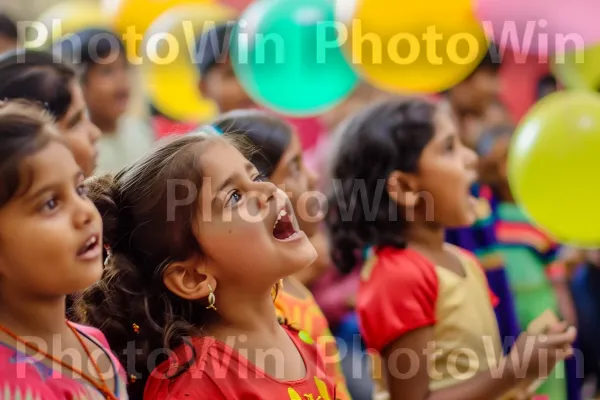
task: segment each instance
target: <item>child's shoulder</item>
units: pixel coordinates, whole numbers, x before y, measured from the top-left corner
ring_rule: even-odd
[[[103,333],[98,329],[88,326],[79,324],[72,322],[68,323],[75,328],[79,332],[90,338],[95,339],[100,345],[106,349],[110,349],[108,341]]]
[[[425,257],[416,251],[408,248],[402,249],[387,247],[376,249],[371,249],[366,258],[361,271],[361,279],[363,283],[374,282],[403,282],[407,285],[413,285],[419,283],[435,284],[437,280],[435,265]]]

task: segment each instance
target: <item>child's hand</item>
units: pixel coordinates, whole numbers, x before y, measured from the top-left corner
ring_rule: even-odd
[[[520,381],[524,380],[533,382],[539,378],[546,378],[551,372],[557,363],[567,358],[573,354],[572,344],[576,338],[577,330],[573,327],[567,327],[567,323],[559,323],[548,327],[547,334],[535,335],[524,333],[520,335],[506,360],[509,371]]]

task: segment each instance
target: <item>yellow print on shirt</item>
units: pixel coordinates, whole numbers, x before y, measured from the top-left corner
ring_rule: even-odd
[[[314,380],[319,392],[318,397],[313,394],[305,394],[301,396],[292,388],[288,388],[289,399],[292,400],[336,400],[331,398],[329,394],[325,383],[321,380],[316,377],[315,376]]]

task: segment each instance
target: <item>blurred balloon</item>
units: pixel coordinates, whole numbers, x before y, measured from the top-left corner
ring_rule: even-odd
[[[234,10],[218,5],[207,5],[197,4],[178,6],[161,15],[151,26],[146,33],[143,45],[145,55],[142,70],[147,93],[150,101],[161,113],[176,120],[190,122],[202,122],[214,116],[217,111],[213,102],[202,97],[199,91],[198,84],[200,77],[196,63],[197,39],[205,29],[209,29],[219,22],[236,19]]]
[[[135,27],[135,33],[143,35],[153,22],[157,18],[166,11],[176,6],[188,4],[208,4],[213,3],[213,0],[102,0],[103,7],[114,19],[115,28],[122,33],[126,33],[129,27]]]
[[[520,54],[540,54],[544,55],[564,52],[600,42],[600,25],[597,20],[598,0],[521,0],[520,0],[476,0],[476,7],[477,13],[481,21],[485,23],[488,33],[501,48],[510,48]]]
[[[356,74],[344,58],[335,33],[331,28],[335,22],[333,5],[330,0],[262,0],[251,5],[242,15],[232,37],[231,57],[234,70],[243,87],[256,102],[266,107],[286,115],[305,116],[318,114],[337,105],[354,89],[358,82]]]
[[[95,1],[75,0],[70,0],[56,4],[45,11],[39,16],[38,21],[42,23],[47,30],[48,35],[44,35],[43,32],[39,31],[37,37],[29,37],[25,44],[26,48],[39,48],[46,47],[68,35],[87,28],[111,28],[111,18]]]
[[[488,50],[489,45],[483,29],[473,14],[471,0],[436,0],[416,1],[400,0],[396,1],[382,0],[336,0],[336,18],[345,25],[348,31],[347,56],[365,78],[374,85],[387,90],[397,92],[414,92],[429,93],[442,91],[464,80],[478,65]]]
[[[565,54],[558,54],[553,61],[552,66],[552,70],[558,80],[566,87],[570,89],[584,89],[600,91],[600,44],[589,48],[584,51],[572,51]]]
[[[571,91],[553,93],[541,100],[526,116],[519,126],[511,143],[508,160],[508,175],[510,186],[514,196],[534,222],[553,236],[559,242],[583,247],[600,245],[600,209],[597,204],[600,197],[600,187],[597,183],[600,167],[600,95],[591,92]]]

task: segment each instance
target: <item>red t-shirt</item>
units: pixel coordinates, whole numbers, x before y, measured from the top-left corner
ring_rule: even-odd
[[[196,353],[195,362],[184,374],[172,379],[167,378],[178,368],[176,359],[172,357],[157,367],[153,372],[146,385],[144,399],[185,400],[193,399],[230,400],[260,400],[264,399],[291,400],[336,400],[336,391],[332,378],[328,376],[315,346],[303,342],[296,331],[286,327],[286,331],[298,349],[304,361],[307,372],[305,378],[297,381],[281,381],[266,374],[237,351],[224,343],[209,337],[191,339]],[[174,352],[177,358],[184,361],[189,359],[192,350],[183,346]]]
[[[380,352],[388,345],[406,333],[423,327],[437,324],[439,319],[448,317],[440,313],[439,301],[455,301],[455,299],[447,299],[445,290],[441,290],[440,277],[436,268],[429,260],[416,251],[408,249],[383,248],[375,251],[363,268],[361,282],[357,299],[357,311],[362,335],[368,348]],[[473,272],[483,276],[483,272],[476,258],[471,253],[453,246],[451,248],[465,261],[469,261],[465,268],[476,268]],[[484,305],[490,308],[496,305],[498,300],[486,285],[485,289],[489,295],[490,304]]]

